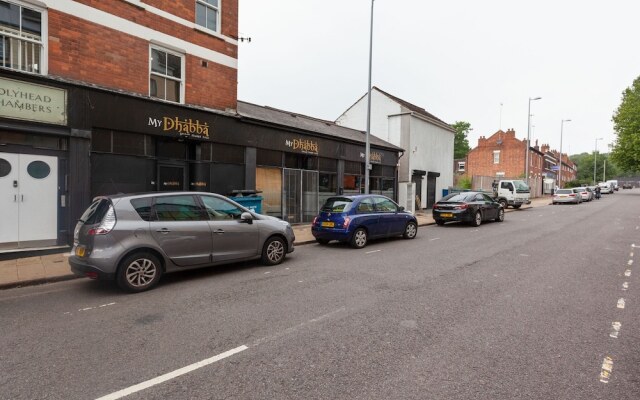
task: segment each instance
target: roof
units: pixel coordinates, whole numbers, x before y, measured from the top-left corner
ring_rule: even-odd
[[[238,100],[237,105],[237,111],[240,116],[305,131],[312,133],[324,135],[335,138],[342,139],[364,144],[366,142],[365,131],[357,130],[338,125],[334,122],[315,118],[266,106],[262,106]],[[404,151],[404,149],[382,140],[373,135],[369,135],[370,144],[382,148],[388,149],[394,151]]]

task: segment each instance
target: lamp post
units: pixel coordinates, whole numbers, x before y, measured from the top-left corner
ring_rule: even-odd
[[[374,11],[374,0],[371,0],[371,11],[370,34],[369,62],[368,71],[368,84],[367,117],[366,137],[365,152],[365,194],[369,194],[370,159],[370,136],[371,114],[371,97],[372,75],[372,51]]]
[[[597,153],[597,144],[599,140],[603,140],[603,138],[597,138],[595,139],[594,156],[594,167],[593,184],[596,185],[596,171]]]
[[[525,151],[526,151],[525,158],[525,178],[528,185],[529,183],[529,159],[530,139],[531,117],[531,101],[539,100],[542,97],[538,97],[532,98],[530,96],[528,106],[528,120],[527,135],[527,139]]]
[[[559,166],[558,179],[558,187],[562,189],[562,179],[561,181],[562,173],[562,152],[563,132],[563,128],[564,122],[569,122],[572,120],[570,119],[563,119],[561,122],[561,126],[560,145]]]

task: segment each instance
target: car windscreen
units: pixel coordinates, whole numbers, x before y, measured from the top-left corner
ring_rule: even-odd
[[[476,193],[471,194],[467,193],[454,193],[448,195],[444,197],[441,201],[454,202],[466,202],[473,201],[474,196],[475,198]]]
[[[325,212],[344,212],[348,211],[351,206],[353,202],[351,199],[342,197],[332,197],[327,199],[321,210]]]
[[[573,190],[571,189],[558,189],[557,191],[556,189],[556,194],[569,194],[573,193]]]
[[[80,218],[80,222],[88,225],[92,225],[101,222],[104,216],[107,212],[109,207],[109,200],[103,198],[94,201],[86,210]]]
[[[517,192],[518,191],[529,191],[530,189],[530,187],[523,181],[519,180],[515,180],[516,181],[513,181]]]

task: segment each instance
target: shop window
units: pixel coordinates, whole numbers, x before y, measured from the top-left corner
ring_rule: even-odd
[[[282,152],[262,149],[257,149],[256,159],[257,165],[266,166],[271,166],[282,167]]]
[[[218,32],[219,23],[220,7],[219,0],[196,0],[196,24],[203,27],[213,31]]]
[[[303,154],[289,153],[285,153],[285,167],[294,169],[317,170],[318,162],[318,157]]]
[[[337,173],[337,160],[333,159],[325,158],[318,158],[319,166],[319,171],[326,172],[332,172]]]
[[[112,132],[112,139],[113,147],[112,152],[116,154],[145,155],[145,137],[144,135],[119,132]]]
[[[261,192],[261,196],[263,197],[262,210],[264,214],[282,218],[282,170],[278,168],[256,168],[256,189]]]
[[[29,146],[36,148],[59,150],[68,150],[68,142],[67,138],[54,136],[39,135],[31,133],[20,133],[0,131],[0,145],[7,144],[13,144]]]
[[[343,187],[345,195],[351,195],[358,194],[362,193],[364,187],[363,180],[363,176],[349,175],[345,174],[343,180]]]
[[[24,7],[17,3],[6,1],[0,1],[0,66],[11,69],[35,73],[43,73],[44,43],[42,36],[43,26],[43,15],[46,11],[33,8]]]
[[[364,164],[359,162],[345,161],[345,173],[348,174],[353,174],[360,175],[364,174]]]
[[[214,143],[212,146],[212,161],[221,163],[234,164],[244,164],[245,160],[245,148],[241,146],[230,145]]]
[[[157,155],[158,157],[174,159],[184,160],[186,156],[186,146],[184,142],[162,140],[158,140],[156,144],[157,148]]]
[[[318,188],[319,192],[319,203],[324,204],[327,198],[334,196],[337,192],[337,174],[325,173],[319,173],[319,184]]]
[[[150,47],[150,88],[149,95],[152,97],[174,102],[182,102],[182,97],[181,93],[183,85],[184,77],[183,71],[184,55],[174,53],[160,48]]]

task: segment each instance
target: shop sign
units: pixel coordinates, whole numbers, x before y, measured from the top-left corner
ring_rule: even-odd
[[[0,78],[0,117],[61,125],[67,125],[67,90],[55,88],[4,78]]]
[[[373,163],[381,164],[383,160],[383,153],[378,152],[374,151],[371,151],[370,154],[369,160],[372,164]],[[361,152],[360,157],[364,159],[365,157],[365,153]]]
[[[285,145],[290,148],[297,151],[308,154],[313,154],[318,155],[318,143],[308,139],[296,139],[290,140],[285,140]]]
[[[166,133],[176,133],[181,136],[206,139],[209,139],[209,127],[208,123],[199,121],[198,119],[194,120],[191,118],[180,119],[179,117],[167,117],[165,116],[160,119],[151,117],[148,120],[148,126],[160,129]]]

